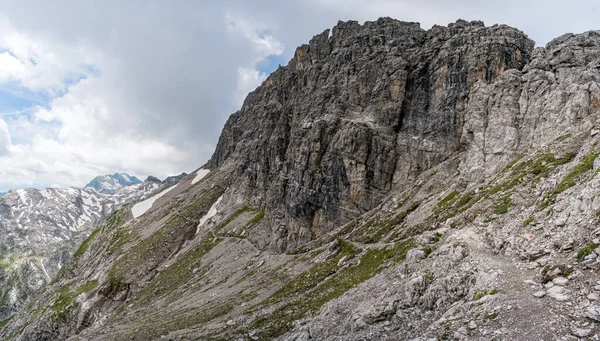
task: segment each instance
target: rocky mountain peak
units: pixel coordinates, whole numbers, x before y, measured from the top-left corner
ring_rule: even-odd
[[[170,176],[166,178],[161,182],[165,185],[167,185],[167,186],[177,182],[178,181],[184,177],[187,176],[187,173],[183,172],[181,174],[173,176]]]
[[[151,182],[160,183],[161,181],[160,179],[154,176],[151,176],[151,175],[146,178],[145,182]]]
[[[236,184],[242,192],[264,193],[262,199],[268,211],[273,213],[272,228],[275,232],[273,248],[283,251],[296,247],[376,207],[395,185],[409,186],[415,177],[443,161],[464,146],[471,133],[463,131],[468,120],[469,103],[476,89],[495,82],[510,70],[521,71],[530,61],[535,43],[519,30],[503,25],[485,26],[480,22],[459,21],[446,27],[436,26],[429,30],[422,30],[418,24],[383,18],[361,25],[354,21],[340,22],[333,28],[313,37],[308,44],[299,47],[287,67],[281,67],[268,77],[263,84],[248,96],[242,108],[228,120],[209,165],[212,170],[230,162],[237,162],[240,178]]]
[[[134,176],[131,176],[125,173],[115,173],[111,175],[110,174],[106,175],[98,176],[85,186],[83,188],[89,188],[94,190],[100,193],[111,194],[117,192],[120,188],[133,185],[139,184],[143,182]]]

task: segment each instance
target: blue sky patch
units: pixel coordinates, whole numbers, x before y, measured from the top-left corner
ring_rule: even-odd
[[[46,108],[52,98],[49,94],[42,92],[33,92],[19,85],[15,82],[7,82],[9,83],[0,84],[0,116],[8,116],[24,114],[28,114],[25,110],[37,106],[43,106]]]
[[[284,53],[280,55],[270,55],[265,58],[260,62],[259,62],[257,66],[257,70],[268,75],[277,69],[279,65],[286,65],[288,61]]]

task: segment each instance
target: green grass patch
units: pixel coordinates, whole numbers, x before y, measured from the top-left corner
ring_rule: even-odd
[[[443,237],[444,235],[441,233],[437,232],[434,234],[433,241],[434,243],[438,243]]]
[[[255,225],[259,223],[265,216],[265,211],[263,208],[261,211],[250,220],[249,225]]]
[[[111,252],[120,251],[123,246],[130,240],[130,233],[128,230],[122,229],[118,229],[113,232],[111,240],[109,243],[108,250]]]
[[[489,321],[494,319],[498,317],[498,313],[494,312],[490,313],[488,313],[483,316],[483,322],[486,323]]]
[[[518,163],[525,155],[525,153],[521,153],[513,160],[507,165],[502,169],[500,173],[504,173],[514,167],[514,165]]]
[[[248,206],[243,206],[243,207],[239,209],[230,216],[223,223],[219,225],[215,231],[218,232],[220,231],[224,228],[229,224],[235,220],[241,215],[247,212],[255,212],[259,210],[259,208],[255,208]],[[263,215],[264,217],[264,212]]]
[[[93,291],[98,285],[98,280],[92,280],[85,283],[75,290],[71,292],[72,283],[67,284],[62,287],[57,291],[58,295],[53,304],[49,308],[53,310],[56,315],[60,318],[64,320],[66,319],[68,313],[75,308],[76,308],[77,304],[75,298],[84,293],[89,293]]]
[[[403,226],[407,216],[419,207],[419,202],[414,202],[404,211],[402,211],[388,218],[381,218],[379,215],[372,218],[359,228],[353,231],[350,237],[353,240],[364,243],[374,243],[378,241],[392,230],[398,226]]]
[[[598,244],[591,242],[587,244],[584,247],[579,250],[577,255],[577,259],[581,261],[582,260],[587,256],[591,254],[598,246]]]
[[[534,221],[534,217],[532,216],[529,217],[523,222],[523,226],[526,227]]]
[[[558,195],[568,189],[576,185],[576,181],[585,173],[593,169],[593,165],[595,160],[600,154],[595,152],[592,149],[587,155],[583,157],[579,164],[574,167],[561,181],[557,186],[552,193],[549,193],[544,196],[544,199],[540,205],[540,209],[543,210],[555,203]],[[574,158],[575,154],[573,153],[569,153],[570,161]]]
[[[548,194],[544,196],[544,199],[540,205],[540,209],[543,210],[552,205],[556,202],[557,195],[553,193],[552,194]]]
[[[12,319],[15,316],[13,315],[1,321],[0,322],[0,329],[1,329],[7,325]]]
[[[497,294],[498,291],[495,289],[491,289],[493,290],[478,292],[474,294],[473,299],[475,301],[477,301],[484,297],[488,295],[493,295]]]
[[[387,262],[396,263],[404,259],[408,250],[413,247],[414,242],[411,238],[405,241],[383,249],[372,249],[365,252],[361,257],[358,265],[344,268],[338,271],[330,273],[327,279],[313,282],[313,277],[302,276],[306,280],[302,280],[299,286],[287,291],[288,296],[301,292],[301,294],[277,309],[267,316],[254,320],[250,325],[250,329],[256,329],[258,338],[266,340],[272,339],[282,335],[293,328],[294,322],[318,311],[326,303],[338,297],[355,286],[371,278],[381,271]],[[314,283],[310,288],[315,288],[311,290],[303,282]],[[329,270],[335,270],[333,266]]]
[[[97,228],[82,242],[78,249],[77,249],[73,255],[73,257],[77,258],[81,256],[89,249],[90,245],[93,241],[97,234],[100,232],[101,228]]]
[[[18,328],[14,330],[2,339],[3,341],[6,340],[12,340],[16,337],[22,334],[22,333],[25,329],[27,327],[31,324],[30,323],[29,321],[28,323],[24,324]]]
[[[548,150],[541,150],[536,153],[536,155],[528,160],[520,162],[513,167],[511,172],[506,181],[489,189],[486,195],[490,196],[496,193],[509,191],[516,186],[528,181],[535,183],[548,176],[555,167],[565,164],[573,160],[576,155],[575,153],[567,153],[560,157],[555,157],[553,153]]]
[[[443,212],[449,208],[455,201],[460,194],[461,193],[455,190],[447,195],[447,196],[439,200],[436,207],[434,209],[434,213],[438,214]]]
[[[500,215],[504,214],[508,212],[509,207],[514,206],[510,198],[510,195],[507,195],[502,198],[502,202],[495,207],[494,212],[495,214]]]
[[[203,325],[211,321],[226,315],[233,310],[235,306],[235,302],[227,301],[228,302],[219,303],[201,307],[202,308],[188,308],[170,312],[167,316],[161,315],[145,319],[141,321],[135,321],[138,323],[142,322],[145,328],[140,328],[133,331],[129,331],[128,334],[117,338],[124,340],[155,340],[159,339],[164,335],[172,331],[182,330]]]
[[[572,135],[571,133],[567,133],[567,134],[562,135],[556,138],[556,141],[561,142],[571,137]]]
[[[197,246],[184,254],[173,264],[162,271],[145,287],[136,295],[135,304],[148,304],[160,297],[167,295],[178,296],[173,293],[180,287],[189,283],[194,274],[194,270],[201,266],[202,258],[211,251],[214,247],[218,245],[221,240],[215,237],[212,233],[207,233],[202,239]]]
[[[571,187],[575,186],[577,180],[580,176],[588,171],[593,169],[593,165],[595,160],[600,154],[595,152],[592,150],[585,156],[582,159],[578,165],[574,167],[572,171],[566,175],[558,185],[554,191],[554,194],[559,194]]]
[[[461,197],[458,201],[457,206],[461,207],[469,203],[473,197],[473,193],[469,191],[470,192],[467,192],[463,195]]]
[[[114,262],[109,272],[109,276],[115,280],[115,282],[120,283],[129,281],[128,277],[135,277],[136,273],[147,267],[153,268],[159,264],[163,258],[168,256],[175,251],[181,244],[185,235],[196,229],[197,222],[223,192],[226,189],[218,186],[204,191],[193,200],[185,209],[171,217],[160,229],[136,244]]]
[[[454,191],[438,202],[438,205],[433,210],[433,214],[427,219],[430,221],[439,221],[443,222],[454,217],[458,214],[463,213],[472,207],[484,197],[484,190],[476,194],[474,191],[469,191],[461,195],[458,191]],[[453,229],[459,225],[454,224]]]
[[[285,299],[305,292],[316,286],[324,280],[328,276],[335,272],[339,266],[337,264],[343,256],[353,257],[361,251],[351,244],[340,239],[340,251],[337,256],[328,261],[315,264],[308,270],[302,273],[292,280],[283,286],[269,298],[258,305],[269,305],[277,303]]]

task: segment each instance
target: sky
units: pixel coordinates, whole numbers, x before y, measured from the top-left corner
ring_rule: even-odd
[[[304,0],[292,1],[270,0],[195,0],[102,0],[8,1],[0,0],[0,192],[13,188],[82,186],[99,174],[125,172],[143,178],[149,175],[160,177],[193,171],[209,160],[227,117],[240,108],[246,95],[260,84],[279,65],[286,65],[297,47],[341,20],[357,20],[361,22],[387,16],[401,20],[419,22],[425,30],[435,24],[446,25],[459,19],[484,21],[486,25],[504,23],[521,29],[540,46],[565,33],[599,29],[600,0],[545,1],[403,0]]]

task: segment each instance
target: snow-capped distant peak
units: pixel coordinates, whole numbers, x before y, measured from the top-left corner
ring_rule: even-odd
[[[111,194],[117,192],[120,188],[137,184],[143,182],[134,176],[131,176],[125,173],[115,173],[111,175],[98,176],[85,186],[85,188],[90,188],[100,193]]]

